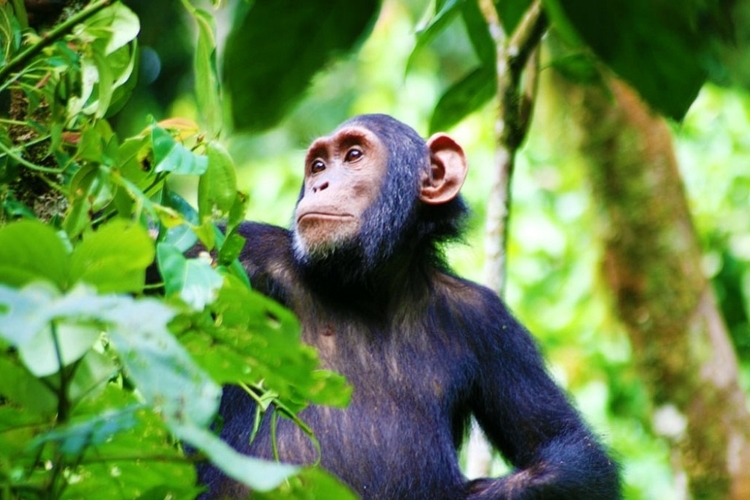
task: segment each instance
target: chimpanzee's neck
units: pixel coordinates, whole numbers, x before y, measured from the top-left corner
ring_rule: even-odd
[[[344,306],[351,304],[357,309],[363,302],[379,310],[387,309],[389,304],[417,299],[422,294],[427,293],[430,275],[442,268],[436,264],[435,253],[429,249],[410,248],[401,250],[389,258],[365,268],[356,253],[349,254],[342,252],[328,258],[312,262],[298,262],[302,278],[315,293]]]

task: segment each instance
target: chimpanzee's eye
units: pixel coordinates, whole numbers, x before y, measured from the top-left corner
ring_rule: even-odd
[[[326,166],[324,162],[321,160],[315,160],[311,163],[310,171],[314,174],[318,173],[324,170],[325,170]]]
[[[345,157],[345,161],[348,162],[353,162],[359,160],[363,155],[363,151],[357,148],[351,148],[347,153]]]

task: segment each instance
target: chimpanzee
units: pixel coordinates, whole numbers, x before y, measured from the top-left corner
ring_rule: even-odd
[[[311,406],[300,414],[320,442],[320,455],[306,434],[288,419],[281,419],[276,430],[277,451],[282,461],[309,465],[321,457],[321,464],[366,499],[539,499],[612,500],[620,497],[618,469],[547,372],[531,336],[492,291],[454,275],[445,263],[440,245],[460,237],[467,210],[459,192],[468,169],[463,149],[447,135],[438,133],[425,142],[412,128],[386,115],[362,115],[345,122],[331,135],[314,140],[306,155],[304,181],[290,230],[257,223],[244,223],[240,232],[248,239],[240,259],[254,287],[293,310],[301,320],[303,340],[317,348],[325,367],[344,374],[353,387],[352,403],[345,409]],[[220,435],[241,452],[272,460],[273,456],[269,418],[264,419],[260,433],[249,443],[256,409],[252,400],[239,389],[227,387],[219,410],[225,422]],[[493,444],[515,469],[508,476],[467,481],[459,468],[457,452],[472,413]],[[200,480],[209,487],[208,498],[243,497],[248,493],[208,465],[199,471]]]

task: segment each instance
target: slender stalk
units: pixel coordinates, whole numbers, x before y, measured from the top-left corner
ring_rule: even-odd
[[[60,379],[60,384],[58,388],[58,412],[57,419],[58,423],[64,423],[68,421],[70,408],[67,395],[69,381],[68,379],[68,375],[63,364],[63,359],[61,349],[61,344],[59,338],[56,321],[51,321],[51,334],[53,338],[54,345],[59,367]]]
[[[495,167],[492,175],[490,193],[488,198],[485,228],[485,265],[484,269],[485,283],[500,296],[504,295],[506,280],[506,259],[511,207],[511,184],[516,154],[526,135],[530,124],[536,90],[539,59],[537,47],[546,29],[547,23],[540,0],[536,0],[529,8],[524,17],[509,38],[503,28],[493,2],[489,0],[478,0],[496,48],[496,66],[498,111],[495,126]],[[467,450],[466,472],[468,477],[482,477],[489,473],[491,462],[491,449],[479,426],[473,423]],[[526,77],[525,84],[522,89],[521,81],[525,71]]]
[[[496,45],[496,61],[498,113],[495,128],[496,147],[495,164],[487,210],[485,237],[486,262],[485,267],[486,284],[500,295],[504,295],[506,276],[506,254],[508,230],[511,208],[511,184],[516,154],[528,131],[534,95],[523,91],[521,81],[525,68],[531,64],[532,70],[527,72],[533,93],[535,90],[538,59],[532,56],[547,28],[547,19],[542,9],[541,0],[536,0],[528,9],[523,19],[508,38],[504,32],[493,6],[483,6],[482,10]]]

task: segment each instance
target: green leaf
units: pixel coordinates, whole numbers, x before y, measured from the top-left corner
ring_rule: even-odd
[[[253,492],[253,500],[297,500],[301,499],[310,500],[327,500],[331,499],[342,500],[354,500],[358,498],[356,494],[329,473],[318,467],[310,467],[304,469],[298,474],[286,481],[276,489],[267,493],[259,492]]]
[[[352,49],[371,29],[380,6],[380,0],[364,0],[357,2],[356,9],[349,0],[311,0],[302,2],[295,0],[257,0],[238,19],[227,39],[223,66],[223,76],[230,98],[233,122],[237,128],[252,131],[259,131],[275,125],[301,97],[314,75],[338,56]]]
[[[108,60],[104,55],[96,50],[92,51],[92,57],[98,73],[97,98],[95,105],[95,112],[94,114],[96,118],[101,118],[105,116],[110,104],[114,88],[114,76]]]
[[[66,455],[72,457],[79,455],[87,448],[96,446],[105,442],[117,433],[135,426],[137,422],[135,412],[140,406],[133,406],[119,411],[106,411],[86,421],[59,427],[40,435],[28,445],[33,449],[40,449],[45,443],[56,442],[61,452]]]
[[[497,84],[493,67],[482,67],[476,68],[476,69],[456,83],[445,92],[438,102],[431,118],[429,129],[431,133],[448,129],[493,98],[496,92]]]
[[[28,342],[41,331],[48,326],[49,317],[46,313],[55,298],[59,297],[59,291],[55,289],[47,282],[36,282],[27,285],[22,289],[18,289],[0,285],[0,336],[13,346],[18,347]]]
[[[193,227],[199,224],[199,219],[197,211],[183,198],[171,190],[166,189],[165,196],[163,202],[164,205],[175,210],[184,218],[187,223],[168,228],[160,234],[160,241],[171,245],[175,247],[181,252],[185,252],[194,246],[198,239]]]
[[[194,62],[196,80],[195,87],[197,105],[207,124],[209,134],[215,133],[220,129],[222,122],[222,105],[220,97],[220,90],[216,60],[216,48],[215,29],[212,15],[200,9],[195,9],[191,11],[198,28],[198,38]]]
[[[554,24],[569,32],[568,26],[595,52],[598,57],[621,77],[629,82],[652,107],[677,121],[682,118],[697,95],[707,76],[705,37],[699,32],[700,20],[697,16],[699,1],[694,1],[692,6],[670,0],[611,0],[607,2],[592,0],[545,0],[545,8]],[[568,36],[568,43],[575,43],[574,37]]]
[[[109,117],[121,110],[125,105],[137,84],[138,62],[138,48],[137,41],[135,40],[130,44],[121,48],[107,56],[113,75],[114,81],[113,85],[114,89],[109,107],[105,116]]]
[[[153,179],[153,159],[149,155],[151,151],[151,145],[150,136],[142,135],[126,139],[118,148],[117,163],[121,175],[140,188],[146,188]]]
[[[115,3],[99,12],[90,18],[85,23],[85,29],[100,43],[104,42],[104,48],[103,53],[106,55],[110,54],[134,40],[140,31],[140,23],[137,15],[133,12],[121,2],[115,2]]]
[[[232,233],[227,235],[219,251],[218,262],[222,265],[230,265],[234,260],[238,258],[244,246],[246,241],[244,237],[237,233]]]
[[[7,470],[7,464],[14,460],[16,468],[23,459],[31,461],[31,457],[25,456],[30,442],[39,428],[47,425],[47,419],[26,408],[20,409],[4,403],[0,408],[0,461],[4,462],[3,470]],[[4,360],[0,359],[0,369]],[[0,388],[3,384],[2,378],[0,379]]]
[[[175,315],[173,310],[155,299],[125,300],[106,313],[111,325],[108,337],[118,353],[128,376],[134,381],[139,392],[148,403],[159,410],[166,421],[207,426],[213,418],[218,408],[221,388],[211,380],[205,372],[197,366],[185,349],[167,329],[167,324]]]
[[[172,172],[176,174],[187,174],[200,175],[204,173],[208,166],[208,159],[204,156],[197,155],[175,140],[170,133],[154,124],[151,128],[151,132],[156,172]]]
[[[152,263],[155,255],[153,242],[146,230],[137,224],[120,219],[115,219],[100,227],[96,232],[87,235],[81,244],[76,247],[72,255],[70,277],[72,283],[83,281],[95,286],[100,293],[133,292],[140,292],[144,285],[146,268]]]
[[[495,67],[496,61],[496,48],[495,43],[490,34],[487,23],[479,7],[479,2],[475,1],[467,1],[463,3],[461,11],[467,34],[478,57],[482,65],[488,67]]]
[[[44,280],[52,282],[61,289],[65,289],[68,283],[67,279],[70,262],[69,253],[59,236],[52,228],[34,220],[25,220],[10,224],[0,229],[0,282],[18,287],[22,286],[33,280]]]
[[[241,224],[245,220],[247,209],[250,199],[246,192],[238,191],[233,205],[230,211],[226,229],[227,233],[231,232]]]
[[[57,410],[57,395],[51,389],[9,356],[5,355],[0,357],[0,396],[34,413],[46,416],[54,414]],[[4,434],[0,432],[0,438]]]
[[[105,320],[108,311],[121,307],[121,303],[126,299],[114,296],[98,296],[90,289],[84,286],[75,287],[70,293],[62,295],[47,284],[39,282],[30,284],[19,290],[0,286],[0,336],[18,349],[20,357],[26,367],[36,376],[46,376],[58,372],[61,365],[66,366],[80,359],[92,346],[99,337],[100,328],[96,320]]]
[[[71,401],[75,402],[84,397],[90,397],[94,394],[104,389],[107,382],[117,373],[118,369],[111,356],[103,354],[90,348],[85,354],[76,367],[73,377],[70,381],[68,396]]]
[[[416,43],[407,63],[407,70],[411,65],[413,60],[420,51],[431,43],[455,18],[461,11],[466,0],[447,0],[440,6],[438,11],[435,16],[431,19],[427,26],[417,31],[416,36]]]
[[[240,454],[212,433],[202,428],[189,425],[174,425],[172,429],[178,437],[205,453],[213,463],[219,467],[228,476],[248,486],[255,491],[267,491],[278,486],[299,470],[296,466],[267,461]]]
[[[101,395],[86,400],[76,406],[74,419],[86,421],[103,414],[118,415],[132,410],[134,425],[121,427],[103,441],[86,448],[76,468],[76,480],[67,484],[62,499],[101,498],[103,491],[109,493],[105,496],[126,499],[143,499],[159,488],[165,493],[158,499],[172,498],[191,499],[197,496],[195,469],[193,464],[174,444],[174,440],[162,418],[151,409],[138,402],[132,393],[124,391],[110,383]]]
[[[166,243],[158,243],[157,250],[159,268],[164,280],[166,296],[177,295],[186,303],[196,310],[201,310],[215,299],[218,291],[221,287],[224,279],[216,270],[212,268],[210,263],[200,258],[188,259],[175,247]]]
[[[38,332],[27,341],[19,346],[19,354],[25,365],[35,376],[42,377],[54,374],[60,371],[61,366],[67,366],[80,359],[91,349],[95,341],[99,338],[100,332],[99,328],[91,325],[67,323],[61,323],[54,328],[47,327]],[[58,356],[57,345],[60,350]],[[54,335],[58,336],[56,342]]]
[[[220,383],[246,382],[255,384],[262,380],[264,387],[271,388],[287,403],[292,397],[296,401],[309,400],[317,403],[345,406],[348,402],[351,391],[341,376],[320,369],[316,351],[300,342],[299,324],[295,316],[275,302],[259,293],[249,289],[233,276],[226,276],[224,284],[215,303],[210,306],[211,315],[222,328],[205,324],[200,331],[192,331],[181,337],[182,341],[200,364]]]
[[[237,187],[235,165],[230,155],[222,145],[215,141],[207,143],[206,155],[208,159],[208,167],[205,173],[200,177],[198,187],[198,204],[201,221],[209,217],[226,217],[234,205],[237,194]]]

